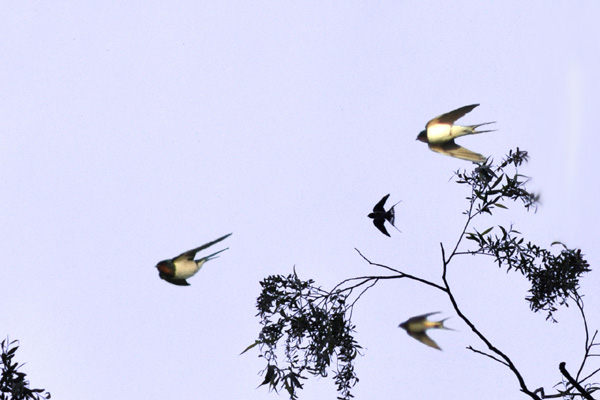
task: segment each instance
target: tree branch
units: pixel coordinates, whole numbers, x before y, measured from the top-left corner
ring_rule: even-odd
[[[386,276],[360,277],[352,278],[347,279],[339,283],[334,289],[349,281],[360,279],[396,279],[405,278],[417,281],[422,283],[433,287],[439,290],[446,292],[447,290],[442,286],[422,278],[408,274],[384,265],[371,262],[367,257],[362,254],[359,250],[355,248],[355,250],[359,253],[361,257],[371,265],[381,267],[395,272],[400,275]]]
[[[448,283],[446,274],[447,270],[447,264],[445,256],[445,251],[442,243],[440,243],[442,255],[443,269],[442,279],[443,279],[446,291],[456,313],[486,345],[490,350],[501,357],[505,361],[507,366],[513,373],[516,377],[521,388],[521,391],[528,395],[533,399],[538,400],[542,400],[535,393],[529,390],[522,376],[510,358],[494,346],[492,344],[461,311]],[[452,254],[448,259],[449,261],[452,257]]]
[[[504,361],[499,359],[492,355],[476,349],[471,346],[469,346],[466,348],[476,353],[483,355],[492,359],[508,367],[510,366]]]
[[[566,363],[562,361],[559,365],[559,369],[560,371],[571,384],[572,385],[578,390],[585,399],[590,400],[594,400],[594,398],[575,380],[569,373],[566,369]]]

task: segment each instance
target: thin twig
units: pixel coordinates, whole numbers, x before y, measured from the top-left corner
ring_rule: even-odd
[[[475,201],[474,193],[474,189],[472,189],[472,194],[471,194],[469,210],[467,212],[467,219],[464,226],[462,231],[451,254],[447,260],[444,258],[444,273],[445,275],[445,270],[447,263],[448,265],[455,254],[469,225],[472,220],[477,214],[477,212],[472,216],[472,212]]]
[[[355,304],[362,296],[365,292],[375,285],[378,281],[378,279],[375,279],[370,285],[363,289],[363,290],[356,298],[351,304],[350,307],[351,309],[349,319],[352,320],[353,308]]]
[[[580,383],[583,383],[584,382],[591,377],[600,371],[600,368],[597,369],[590,374],[584,378],[580,380]]]
[[[354,249],[359,253],[361,257],[365,260],[371,265],[373,265],[390,270],[399,274],[402,274],[402,272],[400,271],[385,265],[381,264],[374,263],[372,262],[366,257],[356,248]]]
[[[508,367],[510,366],[504,361],[499,359],[492,355],[476,349],[471,346],[469,346],[466,348],[474,352],[488,357]]]
[[[490,256],[494,257],[495,255],[491,253],[486,253],[478,250],[476,251],[468,251],[458,252],[454,253],[455,257],[457,255],[483,255]]]
[[[446,289],[442,286],[435,283],[419,277],[408,274],[386,266],[381,264],[373,263],[366,257],[357,249],[355,249],[365,261],[367,261],[369,264],[385,268],[396,272],[400,275],[385,276],[361,277],[353,278],[349,278],[339,283],[334,289],[349,281],[360,279],[364,279],[368,278],[375,279],[396,279],[405,278],[417,281],[422,283],[433,287],[439,290],[446,292]]]

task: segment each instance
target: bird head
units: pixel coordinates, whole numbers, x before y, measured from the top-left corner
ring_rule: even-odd
[[[166,260],[158,263],[156,266],[159,272],[159,276],[164,279],[166,277],[173,277],[175,272],[172,263],[168,261],[170,260]]]

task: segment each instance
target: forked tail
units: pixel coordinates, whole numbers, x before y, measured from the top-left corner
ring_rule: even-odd
[[[204,261],[208,261],[210,260],[219,257],[216,255],[226,250],[228,250],[228,248],[224,248],[226,249],[223,249],[207,256],[202,258]]]
[[[439,324],[438,329],[453,330],[454,332],[454,329],[446,327],[443,323],[451,317],[438,321],[440,325]]]
[[[497,130],[485,130],[479,131],[475,129],[481,126],[495,123],[497,122],[493,121],[493,122],[489,122],[468,126],[473,130],[473,134],[477,134],[482,133],[495,131]]]
[[[401,202],[403,201],[401,200],[395,204],[390,208],[387,213],[386,218],[390,223],[398,232],[402,233],[395,225],[395,211],[394,207]]]

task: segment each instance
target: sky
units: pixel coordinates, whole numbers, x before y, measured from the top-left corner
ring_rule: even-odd
[[[55,399],[262,399],[285,398],[258,386],[265,363],[255,350],[239,355],[260,333],[255,304],[263,277],[293,272],[327,289],[346,278],[385,272],[367,264],[354,249],[376,262],[440,283],[440,242],[449,249],[462,229],[468,188],[451,182],[453,172],[473,164],[434,153],[415,138],[430,118],[468,104],[482,104],[459,122],[476,123],[495,121],[496,132],[461,139],[460,145],[498,160],[517,147],[530,153],[531,161],[520,169],[543,199],[537,213],[525,213],[518,204],[475,223],[480,231],[495,224],[514,224],[527,238],[544,247],[557,240],[582,249],[593,269],[581,282],[590,329],[600,329],[599,265],[598,156],[597,112],[600,105],[600,5],[597,1],[413,2],[304,1],[40,2],[28,0],[3,4],[0,14],[0,152],[1,250],[5,260],[1,281],[0,336],[21,341],[17,357],[33,387],[45,387]],[[524,398],[513,375],[504,367],[465,348],[483,346],[454,313],[447,297],[413,281],[382,281],[359,300],[352,316],[364,354],[356,360],[355,399],[388,398]],[[547,393],[560,379],[558,363],[574,371],[582,358],[584,333],[578,312],[573,306],[557,313],[558,324],[547,322],[544,314],[532,314],[525,299],[528,287],[519,275],[500,270],[489,259],[456,258],[448,277],[463,310],[491,341],[511,357],[532,389],[545,386]],[[181,288],[159,279],[155,263],[232,232],[214,251],[229,247]],[[439,310],[453,331],[431,333],[444,352],[429,348],[408,337],[397,325],[411,316]],[[378,200],[387,193],[396,206],[398,229],[384,237],[366,216]],[[309,379],[299,398],[336,398],[335,386],[331,378]]]

